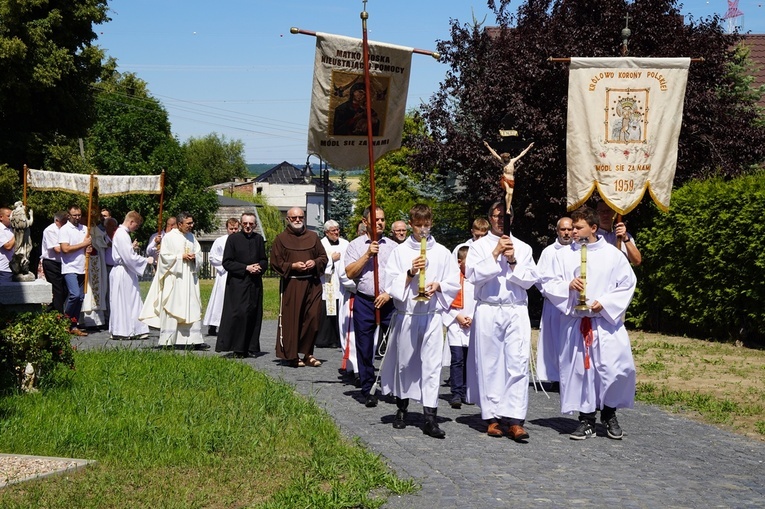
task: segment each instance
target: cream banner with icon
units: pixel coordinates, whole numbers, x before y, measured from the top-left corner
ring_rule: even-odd
[[[362,44],[363,40],[330,34],[316,33],[316,51],[308,139],[308,152],[318,155],[335,167],[342,168],[364,167],[369,165],[368,126]],[[400,148],[405,113],[411,64],[412,48],[369,41],[369,67],[371,98],[371,119],[374,160],[380,159],[386,152]]]
[[[684,99],[690,58],[571,58],[569,79],[567,137],[567,207],[570,211],[584,204],[595,189],[617,213],[626,214],[638,204],[647,189],[661,210],[668,210],[677,161],[678,141],[682,120]]]

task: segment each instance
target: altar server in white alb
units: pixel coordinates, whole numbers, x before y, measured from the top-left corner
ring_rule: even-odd
[[[388,260],[384,286],[393,299],[396,311],[392,323],[388,347],[380,370],[383,393],[395,395],[397,404],[397,411],[392,426],[397,429],[405,428],[409,399],[413,399],[422,403],[425,420],[423,433],[435,438],[445,438],[445,433],[436,422],[444,339],[443,331],[444,317],[460,288],[460,272],[455,258],[447,248],[437,243],[429,233],[432,226],[432,212],[429,206],[417,203],[409,212],[412,235],[395,249]],[[423,270],[425,275],[424,300],[414,300],[419,294],[420,274]],[[424,238],[426,246],[426,255],[420,254]]]
[[[545,298],[543,306],[537,350],[537,361],[536,366],[538,379],[542,381],[559,382],[558,359],[561,341],[560,330],[560,320],[561,312]],[[540,279],[536,285],[544,297],[545,295],[542,282],[548,278],[553,277],[552,270],[553,261],[557,252],[571,244],[572,240],[572,220],[568,217],[561,217],[556,224],[556,240],[542,251],[537,264],[537,269]]]
[[[227,272],[223,266],[223,255],[227,239],[230,235],[239,231],[239,220],[235,218],[229,218],[226,223],[227,234],[216,239],[213,244],[209,253],[209,259],[210,263],[216,272],[216,277],[203,320],[203,325],[208,327],[208,335],[214,336],[217,335],[217,329],[220,324],[223,307],[227,276]]]
[[[623,317],[634,293],[636,280],[627,258],[601,236],[597,236],[598,220],[596,212],[590,208],[584,207],[572,213],[574,243],[557,253],[553,265],[553,277],[543,283],[545,295],[564,315],[561,319],[561,335],[563,341],[559,359],[560,379],[561,413],[579,412],[579,427],[570,435],[571,439],[582,440],[595,435],[596,410],[601,410],[601,420],[610,439],[621,439],[623,435],[616,416],[616,408],[633,408],[636,384],[636,374],[629,338],[623,322]],[[582,265],[582,242],[587,244],[585,261],[586,279],[580,277]],[[586,309],[576,310],[582,289],[585,293]]]
[[[153,264],[153,258],[140,256],[135,250],[136,244],[130,237],[130,233],[135,232],[144,220],[138,212],[131,211],[125,217],[123,224],[116,229],[111,240],[114,266],[109,276],[110,294],[110,313],[109,329],[112,339],[143,339],[148,336],[149,328],[146,324],[140,321],[139,317],[143,304],[141,300],[138,278],[144,271],[147,265]]]
[[[159,260],[157,264],[157,271],[141,312],[140,319],[151,327],[160,329],[158,346],[183,345],[193,345],[195,349],[206,349],[210,347],[204,343],[201,331],[201,304],[198,277],[198,270],[202,260],[201,247],[192,233],[194,225],[193,217],[188,212],[183,212],[177,216],[177,228],[166,234],[161,243]]]
[[[506,434],[515,441],[521,441],[530,437],[523,426],[527,411],[531,329],[528,311],[527,289],[534,285],[538,278],[531,247],[511,234],[504,236],[505,204],[497,201],[489,209],[490,233],[471,245],[466,259],[466,277],[475,287],[476,306],[473,318],[468,357],[475,363],[475,367],[467,370],[467,401],[480,405],[482,418],[488,422],[487,435],[499,438]]]
[[[346,331],[346,322],[349,311],[348,304],[349,293],[341,283],[340,278],[340,269],[344,270],[344,261],[343,256],[349,244],[347,240],[340,237],[340,226],[335,220],[328,220],[324,225],[325,236],[320,240],[328,256],[328,263],[321,277],[322,287],[322,298],[324,302],[323,319],[316,341],[316,347],[340,347]]]

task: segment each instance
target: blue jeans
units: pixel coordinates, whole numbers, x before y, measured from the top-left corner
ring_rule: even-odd
[[[68,316],[78,322],[84,298],[84,274],[79,274],[70,273],[64,274],[64,278],[68,292],[68,295],[64,311]]]
[[[356,367],[360,378],[362,394],[368,395],[375,381],[374,353],[374,336],[376,327],[374,303],[367,297],[358,294],[354,300],[353,321],[355,334],[357,362]],[[394,308],[393,301],[389,300],[380,310],[381,320],[379,338],[387,331]]]
[[[466,368],[465,359],[467,356],[468,347],[458,346],[450,346],[451,359],[450,370],[450,379],[452,399],[460,398],[464,402],[466,395]]]

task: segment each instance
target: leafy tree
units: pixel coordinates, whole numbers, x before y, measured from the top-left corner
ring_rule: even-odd
[[[463,185],[455,190],[454,201],[465,201],[472,210],[482,210],[487,202],[502,197],[497,182],[500,168],[492,161],[481,140],[498,143],[498,130],[506,118],[524,139],[536,141],[533,149],[519,162],[513,203],[516,213],[514,231],[541,247],[549,242],[555,220],[565,212],[566,157],[565,153],[568,70],[564,64],[548,62],[548,57],[575,56],[614,56],[619,54],[619,33],[628,12],[632,36],[629,42],[630,55],[650,57],[688,56],[705,58],[703,62],[692,64],[687,89],[676,179],[678,183],[709,175],[734,176],[748,171],[765,156],[765,130],[760,123],[754,96],[740,94],[740,82],[729,66],[736,53],[733,47],[740,37],[723,33],[719,18],[684,22],[674,0],[540,0],[523,2],[514,14],[509,11],[509,1],[488,1],[489,7],[494,10],[499,27],[487,29],[476,22],[463,24],[456,20],[451,24],[451,38],[438,44],[443,61],[451,66],[441,87],[422,111],[428,131],[415,142],[414,167],[421,174],[456,172]],[[511,147],[510,151],[517,154],[521,147]]]
[[[214,133],[200,138],[189,138],[183,145],[190,171],[207,175],[209,176],[209,186],[230,181],[237,177],[242,178],[249,174],[244,155],[244,143],[240,140],[227,140],[225,136]]]
[[[159,101],[151,97],[144,82],[132,74],[115,73],[93,87],[98,91],[96,103],[96,119],[84,140],[84,157],[80,153],[77,141],[69,139],[58,139],[59,143],[46,146],[45,168],[57,171],[111,175],[156,175],[165,170],[165,193],[163,219],[183,211],[190,211],[194,216],[197,230],[209,230],[213,228],[218,205],[215,193],[207,190],[210,178],[202,171],[189,170],[185,153],[179,142],[173,137],[167,113]],[[152,231],[156,231],[159,209],[158,195],[137,195],[102,198],[100,205],[108,206],[119,219],[129,210],[138,210],[146,219],[138,238],[148,238]],[[30,193],[30,204],[49,217],[69,201],[77,201],[83,208],[87,207],[87,198],[60,197],[57,193]]]
[[[36,168],[41,166],[43,155],[40,148],[56,135],[75,137],[83,136],[94,119],[94,94],[91,86],[106,74],[114,62],[104,60],[103,51],[92,43],[97,38],[92,26],[107,22],[107,0],[0,0],[0,161],[19,169],[25,163]]]
[[[340,177],[339,181],[334,182],[334,189],[332,198],[331,213],[331,218],[339,223],[341,230],[341,234],[347,237],[353,237],[356,232],[352,232],[353,226],[350,222],[353,212],[354,193],[350,189],[350,185],[347,178],[347,171],[340,171]]]
[[[408,212],[415,203],[425,203],[433,208],[434,220],[433,233],[441,244],[451,246],[465,239],[464,204],[452,200],[452,185],[448,176],[435,172],[425,175],[418,174],[411,166],[411,161],[417,154],[418,149],[414,147],[414,140],[425,135],[425,125],[418,112],[407,112],[405,119],[403,140],[401,149],[388,153],[375,163],[375,178],[376,204],[385,211],[387,227],[397,220],[408,221]],[[355,225],[360,218],[363,210],[370,205],[370,192],[369,171],[361,175],[356,201],[356,213],[350,224]]]
[[[19,199],[18,182],[18,176],[16,170],[13,169],[4,164],[0,164],[0,206],[6,206],[10,207],[13,203]]]

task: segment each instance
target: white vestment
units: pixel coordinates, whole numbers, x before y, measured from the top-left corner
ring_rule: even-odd
[[[483,419],[502,418],[525,419],[528,403],[528,386],[531,331],[526,290],[536,283],[538,277],[530,246],[511,235],[517,264],[513,267],[509,265],[507,258],[502,254],[495,258],[493,252],[500,238],[491,232],[475,242],[470,247],[466,261],[466,277],[474,284],[476,305],[471,332],[467,363],[467,401],[480,405]]]
[[[591,311],[581,312],[574,310],[580,293],[569,289],[570,282],[581,273],[581,246],[576,243],[558,251],[553,262],[553,277],[543,282],[544,291],[550,302],[562,313],[560,331],[563,340],[559,357],[561,412],[568,413],[577,411],[587,413],[602,409],[603,405],[615,408],[632,408],[634,404],[636,376],[629,338],[622,318],[632,298],[636,284],[636,278],[627,258],[600,236],[597,241],[587,246],[586,300],[589,307],[597,300],[604,308],[598,314]],[[580,326],[584,316],[590,317],[592,327],[593,343],[589,350],[590,368],[584,368],[585,350],[583,335]]]
[[[148,260],[134,251],[128,229],[121,225],[116,231],[112,240],[112,254],[115,264],[110,274],[110,311],[109,331],[114,338],[127,338],[139,336],[149,333],[149,327],[138,319],[142,308],[138,278],[144,272]]]
[[[105,258],[105,251],[112,244],[105,231],[95,226],[90,229],[92,245],[96,252],[87,256],[88,262],[88,282],[85,289],[85,293],[81,311],[80,324],[86,327],[100,326],[106,324],[105,313],[107,307],[108,273]]]
[[[537,269],[540,280],[536,285],[544,298],[537,349],[536,362],[537,378],[541,381],[559,381],[558,357],[562,340],[559,333],[561,312],[555,306],[548,302],[543,289],[542,282],[552,277],[552,265],[556,252],[565,246],[556,238],[555,242],[544,249],[541,254],[537,264]]]
[[[338,316],[338,320],[340,335],[340,343],[343,344],[344,340],[344,331],[347,331],[348,305],[349,293],[340,281],[339,274],[341,267],[344,271],[344,261],[343,256],[349,244],[346,239],[339,238],[339,245],[331,245],[328,238],[324,237],[321,242],[328,256],[328,261],[324,272],[321,276],[322,288],[322,298],[325,302],[328,317],[334,314]],[[341,257],[337,262],[333,262],[332,255],[335,252],[340,253]],[[337,300],[337,304],[331,304],[332,297]],[[335,307],[334,313],[330,313],[331,307]]]
[[[356,284],[353,280],[348,278],[346,273],[345,250],[343,250],[340,260],[336,263],[337,269],[338,281],[343,290],[345,297],[339,314],[343,318],[339,322],[339,327],[341,339],[341,345],[343,352],[343,358],[341,364],[341,369],[345,369],[348,372],[359,372],[356,368],[356,357],[355,334],[353,326],[352,307],[356,290]]]
[[[213,326],[218,327],[220,324],[223,307],[227,276],[227,272],[222,265],[224,249],[229,235],[225,235],[215,240],[209,253],[209,260],[216,272],[215,282],[211,293],[202,323],[206,326]]]
[[[441,288],[426,303],[413,300],[418,294],[419,273],[407,283],[407,271],[411,269],[413,260],[420,255],[420,243],[410,236],[392,252],[385,268],[386,275],[383,289],[392,296],[396,310],[390,326],[389,342],[381,369],[382,393],[420,401],[424,407],[437,408],[441,376],[442,356],[444,342],[443,327],[443,313],[447,312],[459,289],[459,268],[455,259],[448,249],[437,243],[431,236],[427,242],[425,283],[438,282]]]
[[[148,325],[160,329],[159,346],[171,345],[202,344],[203,340],[201,332],[201,304],[198,280],[198,269],[202,259],[202,250],[192,233],[184,234],[175,229],[165,235],[161,244],[160,254],[157,266],[157,271],[141,312],[140,319]],[[194,262],[182,260],[185,253],[194,253],[196,257]]]
[[[451,306],[444,314],[444,324],[447,328],[447,349],[451,346],[468,347],[470,338],[470,328],[462,328],[457,320],[457,316],[461,314],[472,319],[474,314],[475,309],[474,286],[466,277],[463,281],[462,296],[462,309],[457,309]]]

